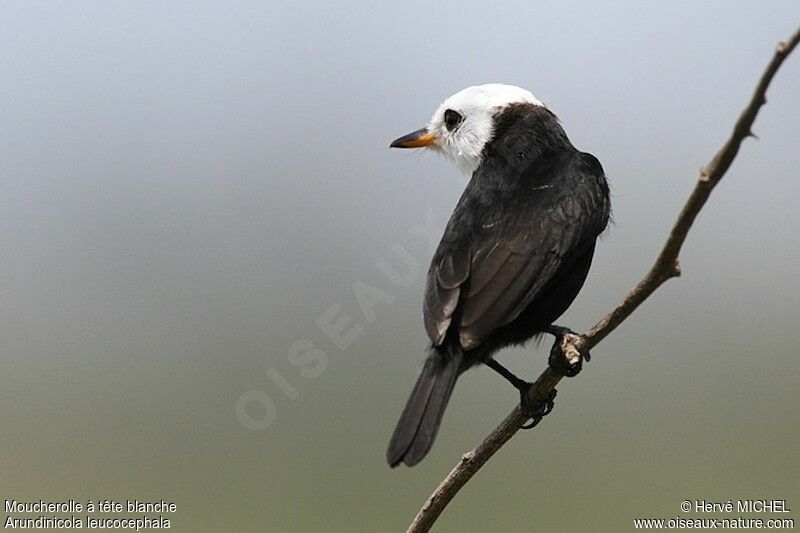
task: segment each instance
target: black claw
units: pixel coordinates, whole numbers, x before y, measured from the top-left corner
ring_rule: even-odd
[[[552,325],[545,330],[556,337],[548,361],[550,367],[560,374],[566,377],[574,377],[581,371],[583,360],[590,361],[591,357],[588,350],[581,351],[579,360],[573,364],[568,361],[561,348],[563,337],[568,334],[578,335],[568,328]]]
[[[548,361],[549,366],[558,373],[566,377],[573,377],[580,373],[582,366],[582,358],[578,360],[578,362],[571,364],[561,350],[560,341],[558,338],[552,347]]]
[[[531,421],[519,427],[522,429],[531,429],[537,426],[544,416],[548,415],[554,409],[554,400],[557,394],[557,390],[553,389],[547,397],[542,402],[539,406],[535,408],[530,404],[529,397],[529,391],[533,384],[527,383],[528,386],[524,389],[520,389],[521,400],[520,405],[521,412],[528,417]]]
[[[567,334],[572,334],[577,335],[577,333],[570,329],[565,327],[554,325],[549,325],[544,331],[554,336],[558,339],[562,337]]]

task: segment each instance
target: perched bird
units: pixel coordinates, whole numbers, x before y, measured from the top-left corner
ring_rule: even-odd
[[[519,390],[524,412],[537,422],[548,411],[532,410],[525,402],[530,384],[514,376],[492,357],[503,346],[519,344],[547,332],[559,339],[571,330],[553,324],[574,301],[587,276],[598,236],[605,230],[610,214],[609,188],[601,165],[593,155],[578,151],[570,142],[556,116],[527,90],[509,85],[489,84],[467,88],[446,99],[433,115],[426,127],[394,140],[390,147],[405,148],[427,147],[442,153],[471,177],[447,225],[428,272],[424,301],[424,326],[432,344],[421,373],[396,426],[387,451],[387,461],[393,468],[402,462],[411,467],[421,461],[431,447],[458,375],[469,368],[483,363],[501,374]],[[551,355],[551,365],[566,375],[576,374],[576,365],[554,364]]]

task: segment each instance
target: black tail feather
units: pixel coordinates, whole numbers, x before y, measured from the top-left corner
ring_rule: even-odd
[[[387,459],[390,466],[394,467],[402,462],[411,467],[421,461],[430,449],[436,436],[444,412],[456,381],[462,370],[463,355],[459,347],[449,349],[443,348],[432,348],[393,434],[387,452]]]

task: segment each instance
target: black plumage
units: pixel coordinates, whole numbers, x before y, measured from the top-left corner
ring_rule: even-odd
[[[598,237],[604,231],[610,216],[609,191],[602,167],[595,157],[573,147],[555,116],[545,107],[522,102],[505,106],[494,118],[493,136],[484,146],[479,167],[475,170],[448,223],[429,270],[424,300],[424,325],[432,343],[427,361],[396,427],[386,456],[391,467],[403,462],[411,467],[420,461],[430,449],[458,374],[484,361],[501,347],[522,343],[546,330],[569,307],[585,281]]]

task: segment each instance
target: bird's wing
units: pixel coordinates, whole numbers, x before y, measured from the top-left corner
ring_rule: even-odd
[[[449,329],[454,328],[464,349],[472,349],[497,328],[508,324],[518,317],[555,276],[561,267],[582,254],[604,228],[608,217],[608,206],[603,191],[594,184],[592,176],[586,176],[578,185],[547,204],[531,210],[528,216],[505,221],[503,231],[474,235],[472,241],[437,255],[429,270],[424,305],[424,318],[426,330],[434,345],[441,345]]]

